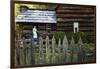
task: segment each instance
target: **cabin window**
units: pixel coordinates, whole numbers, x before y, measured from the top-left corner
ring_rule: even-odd
[[[79,23],[78,22],[74,22],[74,31],[73,29],[74,33],[76,32],[79,32]]]

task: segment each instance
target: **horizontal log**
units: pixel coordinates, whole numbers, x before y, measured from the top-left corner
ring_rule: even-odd
[[[95,17],[91,16],[86,17],[82,16],[79,16],[81,17],[75,16],[71,17],[67,16],[68,17],[62,17],[58,16],[57,18],[67,19],[65,18],[70,19],[76,19],[74,18],[81,19],[79,18],[86,19],[91,19]]]
[[[83,29],[78,30],[81,32],[94,32],[94,29],[87,29],[89,30]]]
[[[73,6],[74,5],[69,5],[63,6],[65,5],[60,5],[60,7],[59,5],[57,9],[82,9],[87,10],[85,9],[89,10],[90,9],[94,9],[94,7],[88,6],[78,6],[80,5],[76,6],[75,5]]]
[[[90,29],[90,27],[86,28],[87,27],[82,27],[78,30],[88,30],[86,31],[90,30],[94,30],[95,29],[91,27]]]
[[[67,27],[63,28],[65,27],[61,28],[57,28],[57,30],[63,30],[61,31],[66,30],[74,30],[72,29],[74,28],[70,27],[65,28]]]
[[[60,23],[72,23],[76,22],[81,23],[95,23],[92,21],[61,21],[63,22],[59,21],[57,22]]]
[[[79,25],[79,27],[87,27],[85,28],[90,27],[94,28],[94,25]]]
[[[89,22],[90,21],[94,21],[94,19],[69,19],[65,18],[67,19],[57,19],[58,22],[70,21],[85,21]]]
[[[57,17],[88,17],[89,16],[94,17],[96,15],[92,14],[80,14],[82,15],[78,14],[57,14]]]
[[[65,24],[57,24],[57,27],[71,27],[69,26],[73,27],[73,24],[67,24],[69,23]],[[94,27],[94,25],[92,24],[79,24],[79,27]]]
[[[55,12],[60,13],[93,13],[95,11],[93,10],[72,10],[74,9],[68,10],[60,10],[60,9]]]

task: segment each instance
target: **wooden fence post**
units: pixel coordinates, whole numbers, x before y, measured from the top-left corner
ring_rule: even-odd
[[[18,46],[18,40],[15,40],[15,66],[18,66],[19,64],[19,54],[18,51],[19,53],[18,48],[19,44]]]
[[[49,54],[50,56],[49,51],[49,38],[50,37],[46,36],[46,42],[45,40],[46,50],[46,63],[48,64],[50,59],[49,58]]]
[[[23,42],[23,40],[20,40],[19,43],[18,49],[19,53],[18,51],[19,55],[19,65],[21,66],[25,64],[25,60],[24,62],[25,58],[24,51],[24,45],[22,48]]]
[[[83,43],[81,37],[78,41],[77,52],[78,57],[77,55],[78,59],[77,57],[78,61],[78,62],[82,62],[83,57],[84,55],[83,54],[82,47]]]
[[[62,62],[65,63],[67,62],[68,50],[68,41],[66,36],[65,34],[63,41],[63,47],[62,52],[63,56],[62,60],[63,58]]]
[[[55,37],[53,35],[52,42],[52,62],[54,65],[55,61],[55,47],[56,43],[55,45],[56,41],[55,43]]]
[[[33,39],[31,39],[31,64],[35,64],[36,63],[35,60],[35,55],[36,57],[35,52],[36,54],[35,50],[35,46],[37,46],[33,43]]]
[[[58,63],[60,63],[61,59],[60,61],[61,52],[60,54],[61,49],[60,51],[61,47],[61,39],[59,39],[58,46]]]
[[[39,54],[40,58],[39,56],[40,63],[41,65],[44,61],[44,57],[43,50],[43,40],[41,36],[39,39]]]
[[[25,48],[24,52],[25,50],[25,54],[26,60],[25,58],[26,64],[26,65],[30,65],[31,63],[31,48],[32,44],[31,43],[31,39],[29,40],[25,40],[24,43]],[[33,59],[33,58],[32,57],[32,59]]]
[[[73,37],[72,38],[70,45],[70,54],[71,58],[70,56],[71,59],[71,63],[73,63],[74,57],[74,49],[75,43]]]

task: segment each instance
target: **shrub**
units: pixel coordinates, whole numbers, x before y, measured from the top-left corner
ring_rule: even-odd
[[[62,43],[65,33],[61,31],[57,32],[56,33],[55,31],[54,36],[56,40],[57,45],[60,37],[61,40],[61,44]]]
[[[88,32],[90,33],[86,33],[86,42],[89,43],[93,43],[94,41],[94,37],[92,32]]]
[[[66,34],[69,44],[71,40],[74,33],[72,32],[67,32],[64,34]]]
[[[56,43],[58,43],[60,37],[61,41],[61,44],[65,35],[66,35],[69,43],[70,43],[70,42],[72,38],[73,37],[75,41],[76,44],[80,38],[81,38],[84,43],[93,43],[94,39],[93,33],[87,32],[89,33],[79,32],[74,33],[72,32],[66,32],[58,31],[60,32],[56,32],[55,31],[54,36],[56,40]]]
[[[76,44],[81,37],[82,41],[85,41],[86,36],[85,33],[81,32],[78,32],[74,33],[73,37],[75,41]]]

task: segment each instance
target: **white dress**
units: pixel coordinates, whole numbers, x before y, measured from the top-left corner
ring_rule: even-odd
[[[33,28],[33,38],[37,38],[37,29],[35,28]]]

